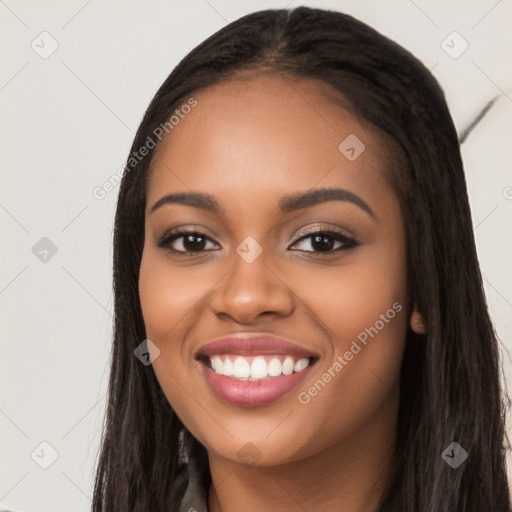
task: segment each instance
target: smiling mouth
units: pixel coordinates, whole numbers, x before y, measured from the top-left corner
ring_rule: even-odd
[[[253,356],[244,356],[236,354],[217,354],[219,355],[204,356],[200,357],[199,361],[212,371],[219,375],[224,376],[236,381],[247,381],[252,382],[256,381],[269,380],[278,377],[287,376],[301,372],[315,363],[319,357],[300,357],[291,355],[275,354],[268,354]]]

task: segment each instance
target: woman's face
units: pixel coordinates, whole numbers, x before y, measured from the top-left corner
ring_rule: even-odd
[[[274,465],[310,457],[327,449],[361,450],[393,430],[398,406],[398,379],[407,326],[406,238],[398,201],[385,178],[393,162],[389,142],[368,124],[328,99],[329,86],[313,81],[293,81],[275,77],[260,77],[245,81],[226,82],[193,95],[198,103],[175,124],[154,158],[148,183],[144,249],[140,271],[139,292],[147,336],[161,351],[152,364],[165,396],[186,427],[211,454],[235,462]],[[279,337],[293,343],[295,347],[247,345],[241,339],[228,346],[204,349],[212,340],[244,333]],[[152,209],[165,195],[207,193],[218,206],[217,212],[169,199]],[[300,202],[289,200],[322,189],[341,189],[334,197]],[[198,358],[206,351],[240,377],[224,376],[209,367],[209,358]],[[177,228],[191,232],[192,236],[181,233],[162,247],[158,243]],[[256,373],[253,381],[241,380],[249,368]],[[291,371],[295,373],[260,379],[260,375]]]

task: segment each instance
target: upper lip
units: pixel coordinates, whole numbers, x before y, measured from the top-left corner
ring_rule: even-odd
[[[318,357],[318,355],[290,341],[270,335],[237,334],[209,342],[200,348],[196,354],[196,358],[207,357],[224,354],[235,354],[243,356],[268,355],[281,354],[295,356],[301,358],[313,358]]]

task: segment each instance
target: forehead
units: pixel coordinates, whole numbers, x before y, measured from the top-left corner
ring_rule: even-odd
[[[164,139],[153,160],[148,181],[148,203],[157,200],[160,194],[172,191],[202,190],[228,197],[234,202],[249,201],[260,201],[269,194],[282,193],[319,187],[340,186],[350,189],[370,189],[383,185],[383,177],[389,163],[389,152],[386,147],[386,140],[372,125],[356,115],[342,96],[329,85],[317,80],[296,80],[274,76],[260,76],[247,79],[236,79],[214,85],[193,95],[198,104],[183,116]],[[359,156],[355,159],[346,158],[347,144],[354,147]]]

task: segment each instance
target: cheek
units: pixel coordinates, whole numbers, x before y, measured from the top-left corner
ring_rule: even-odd
[[[194,400],[190,400],[191,394],[185,390],[194,390],[194,382],[198,377],[186,362],[191,360],[190,348],[181,341],[187,338],[187,333],[194,324],[194,316],[197,312],[197,308],[208,288],[206,285],[201,286],[199,281],[190,282],[190,274],[174,269],[159,253],[145,249],[142,258],[139,279],[139,294],[147,338],[157,345],[161,354],[153,361],[152,366],[156,377],[167,399],[180,418],[189,425],[194,423],[195,418],[201,417],[201,410],[193,411]],[[193,370],[200,370],[192,366]]]
[[[374,325],[384,315],[394,321],[386,323],[387,330],[393,338],[392,331],[402,332],[406,321],[404,315],[396,316],[398,306],[392,307],[397,302],[402,310],[407,310],[407,276],[405,255],[401,245],[396,249],[382,245],[381,250],[374,249],[353,254],[350,264],[318,270],[306,280],[295,280],[295,291],[328,329],[337,351],[345,351],[344,346],[366,329]],[[391,309],[387,316],[386,312]]]
[[[392,250],[374,251],[358,258],[356,263],[341,268],[329,278],[311,280],[308,294],[311,298],[308,304],[329,331],[331,339],[330,349],[317,373],[297,390],[297,399],[307,416],[304,427],[312,435],[321,428],[326,436],[311,449],[322,449],[340,435],[347,435],[369,420],[384,404],[392,408],[392,394],[397,392],[402,357],[407,329],[407,295],[406,262],[402,249]]]
[[[169,339],[178,339],[175,334],[187,324],[201,302],[201,299],[207,291],[207,283],[201,285],[201,279],[195,279],[192,283],[189,272],[179,272],[180,268],[174,269],[161,255],[145,250],[142,257],[139,280],[139,294],[147,337],[158,344],[169,345]],[[172,345],[159,348],[172,349]]]

